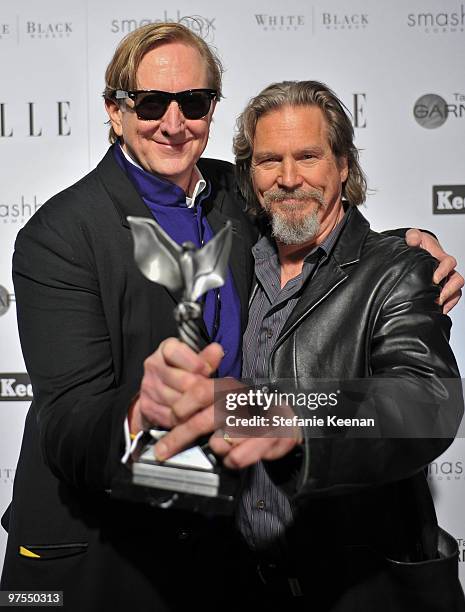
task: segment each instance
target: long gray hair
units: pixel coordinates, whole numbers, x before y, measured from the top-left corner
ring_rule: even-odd
[[[236,132],[233,142],[233,150],[235,155],[237,179],[240,190],[246,201],[251,212],[261,212],[252,184],[251,169],[254,136],[258,119],[267,113],[285,106],[317,106],[323,111],[328,127],[328,138],[331,149],[336,158],[347,157],[348,165],[348,177],[343,187],[343,196],[353,205],[359,205],[365,201],[367,186],[366,177],[359,163],[359,153],[354,144],[354,131],[349,117],[342,102],[338,99],[334,92],[321,82],[315,81],[284,81],[269,85],[256,96],[251,99],[237,121]]]

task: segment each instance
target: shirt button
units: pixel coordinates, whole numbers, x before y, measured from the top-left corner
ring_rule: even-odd
[[[272,329],[268,329],[266,333],[266,334],[268,338],[272,338],[273,336],[273,331]]]
[[[258,510],[262,511],[264,510],[266,505],[264,500],[260,499],[259,501],[258,499],[256,506]]]
[[[179,540],[183,541],[188,539],[190,535],[190,533],[188,530],[184,529],[179,529],[177,533],[178,540]]]

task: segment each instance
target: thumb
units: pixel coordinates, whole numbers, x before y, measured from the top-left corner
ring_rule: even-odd
[[[211,343],[204,348],[199,354],[205,364],[205,368],[203,372],[202,372],[205,376],[209,376],[217,370],[224,356],[224,352],[222,346],[217,343]]]
[[[405,240],[408,246],[413,247],[420,247],[422,242],[422,239],[421,232],[417,229],[412,228],[407,231],[405,235]]]

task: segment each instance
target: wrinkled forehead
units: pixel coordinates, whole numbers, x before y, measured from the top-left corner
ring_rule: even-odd
[[[256,123],[253,141],[254,152],[271,142],[285,146],[300,143],[318,143],[322,146],[330,147],[328,135],[328,122],[322,110],[316,105],[294,105],[287,104],[271,109],[259,117]]]
[[[140,62],[136,74],[136,87],[142,89],[160,89],[168,91],[178,91],[182,89],[202,88],[208,86],[208,65],[205,59],[195,47],[183,42],[173,41],[160,44],[153,47],[145,53]]]

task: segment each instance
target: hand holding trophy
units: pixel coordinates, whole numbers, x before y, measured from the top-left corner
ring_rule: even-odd
[[[198,353],[201,347],[202,306],[198,299],[208,291],[218,288],[224,284],[232,241],[232,230],[230,222],[204,246],[198,250],[192,242],[185,242],[179,247],[154,220],[141,217],[128,217],[133,235],[135,260],[142,274],[151,281],[162,285],[172,292],[182,292],[181,300],[174,309],[174,316],[178,326],[179,339]],[[156,429],[151,429],[144,432],[139,438],[130,460],[132,489],[142,486],[150,504],[165,508],[185,508],[229,513],[232,509],[233,495],[238,476],[222,468],[207,445],[195,445],[162,463],[154,458],[153,444],[167,432]],[[140,499],[140,490],[134,495]]]

